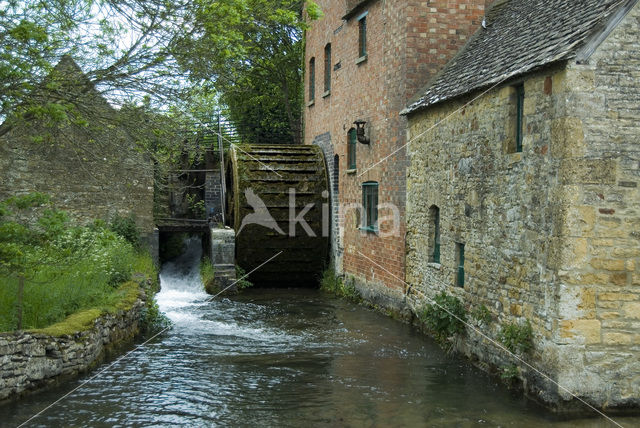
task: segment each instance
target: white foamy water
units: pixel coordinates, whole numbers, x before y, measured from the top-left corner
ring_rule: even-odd
[[[165,313],[173,322],[177,324],[199,322],[199,317],[191,313],[191,309],[201,306],[206,305],[208,296],[205,292],[200,277],[199,266],[202,255],[202,246],[200,238],[193,237],[186,240],[186,252],[176,259],[164,264],[160,276],[161,291],[155,296],[161,311]]]

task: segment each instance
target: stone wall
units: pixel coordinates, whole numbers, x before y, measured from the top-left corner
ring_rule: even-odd
[[[86,371],[98,363],[108,349],[126,340],[131,340],[138,331],[141,310],[144,306],[145,295],[142,291],[139,298],[129,309],[102,315],[96,318],[91,328],[68,335],[56,336],[41,333],[25,331],[10,333],[0,333],[0,400],[11,398],[32,390],[44,387],[64,378]]]
[[[577,390],[593,401],[611,406],[640,405],[640,263],[640,61],[638,42],[640,36],[640,3],[634,8],[584,64],[571,63],[562,76],[565,90],[571,94],[566,100],[566,116],[554,122],[551,145],[555,148],[554,153],[560,160],[560,189],[567,206],[559,266],[559,327],[554,338],[557,344],[560,368],[558,380],[572,390]]]
[[[534,349],[524,357],[526,361],[581,398],[603,408],[637,407],[640,402],[640,361],[637,357],[640,346],[640,274],[640,196],[637,188],[640,175],[640,152],[637,141],[640,131],[640,57],[637,50],[640,25],[640,9],[637,5],[585,64],[560,64],[504,84],[482,96],[475,94],[410,115],[410,166],[407,173],[407,280],[416,291],[409,299],[416,308],[426,303],[441,290],[459,297],[470,311],[485,305],[490,310],[493,322],[477,327],[489,340],[470,327],[458,348],[475,358],[500,368],[518,364],[527,392],[551,405],[566,407],[576,403],[568,392],[508,355],[493,342],[505,323],[531,321],[534,335]],[[525,84],[523,152],[513,154],[515,90],[513,85]],[[441,250],[440,263],[429,263],[434,247],[431,207],[440,208]],[[456,243],[465,244],[464,287],[456,285],[457,260]]]
[[[361,284],[394,300],[404,287],[405,216],[406,119],[398,114],[421,85],[454,54],[480,22],[484,11],[484,0],[437,0],[426,3],[416,0],[397,2],[379,1],[353,2],[322,0],[317,2],[324,13],[323,18],[313,22],[306,34],[305,63],[305,143],[321,145],[331,170],[334,156],[338,155],[337,191],[333,191],[334,203],[334,222],[337,233],[332,240],[334,261],[338,272],[353,276]],[[380,233],[362,231],[357,207],[362,205],[362,184],[368,181],[379,182],[378,202],[398,208],[398,220],[381,222]],[[347,168],[347,134],[356,119],[366,120],[366,132],[372,142],[368,145],[358,143],[356,150],[356,169]],[[367,23],[367,56],[360,57],[358,49],[358,18],[365,13]],[[331,89],[324,91],[324,54],[327,43],[331,43]],[[310,100],[309,64],[311,58],[315,58],[315,98]],[[395,214],[391,207],[379,211],[379,219]],[[344,20],[345,12],[358,3],[358,8],[349,19]],[[334,184],[337,179],[332,173],[331,179]]]
[[[552,373],[556,369],[553,336],[557,323],[556,281],[558,242],[563,227],[562,202],[556,185],[559,160],[550,155],[549,141],[558,103],[565,93],[545,91],[545,85],[557,75],[558,70],[548,70],[525,80],[525,134],[522,153],[508,153],[514,137],[512,113],[516,90],[508,85],[494,90],[465,107],[466,99],[433,107],[410,116],[410,166],[408,170],[407,239],[407,283],[431,299],[442,290],[459,297],[471,311],[484,305],[488,308],[496,322],[483,328],[495,339],[500,326],[508,322],[530,320],[533,326],[537,344],[532,358],[541,369]],[[490,344],[481,342],[468,351],[499,367],[517,363]],[[440,215],[440,263],[430,263],[434,246],[431,207],[438,207]],[[457,264],[456,244],[464,244],[464,287],[456,286]]]
[[[118,114],[86,79],[80,69],[66,56],[57,67],[64,69],[63,94],[56,95],[68,98],[82,114],[81,118],[87,123],[66,122],[52,125],[45,120],[8,118],[4,126],[10,123],[9,130],[0,137],[0,199],[15,195],[38,191],[49,194],[53,198],[56,208],[67,211],[72,217],[84,224],[97,218],[109,221],[113,216],[134,214],[142,234],[151,241],[155,227],[153,217],[154,173],[151,159],[139,151],[132,136],[123,128],[116,125],[119,121]],[[50,95],[46,95],[43,102],[49,99]]]

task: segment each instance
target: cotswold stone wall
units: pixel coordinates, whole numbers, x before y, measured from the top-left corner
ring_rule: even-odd
[[[113,314],[105,314],[96,319],[92,328],[69,335],[59,337],[29,332],[0,333],[0,401],[53,383],[62,378],[84,372],[98,362],[108,348],[126,340],[132,339],[139,329],[138,324],[141,310],[144,305],[143,292],[141,298],[128,310],[123,310]]]
[[[577,390],[594,401],[611,405],[640,405],[640,104],[640,5],[638,3],[585,64],[570,64],[559,83],[570,95],[566,100],[566,116],[555,121],[552,134],[553,155],[561,160],[559,173],[560,189],[567,206],[559,258],[559,324],[553,340],[558,344],[558,381],[572,390]]]
[[[640,232],[640,145],[640,55],[636,46],[640,36],[640,6],[636,6],[585,64],[561,64],[502,85],[464,107],[469,98],[434,106],[410,116],[410,138],[418,137],[409,147],[410,165],[407,176],[407,279],[415,291],[409,299],[417,308],[441,290],[460,297],[470,311],[485,304],[494,319],[489,323],[478,323],[479,330],[495,340],[505,323],[531,321],[535,347],[524,359],[579,397],[604,408],[626,408],[640,405]],[[468,327],[466,339],[457,345],[466,353],[500,368],[518,364],[528,392],[551,405],[570,406],[572,395],[502,352],[496,345]],[[515,84],[523,81],[525,90],[523,153],[512,153],[514,129]],[[433,249],[432,206],[440,209],[441,252],[440,263],[429,263]],[[456,243],[465,244],[464,287],[456,286]]]
[[[465,107],[466,99],[433,107],[410,117],[410,138],[417,138],[409,144],[410,166],[408,170],[407,197],[407,282],[416,290],[411,299],[417,307],[424,303],[423,294],[431,298],[443,290],[460,298],[470,311],[485,305],[495,321],[482,326],[482,331],[494,339],[504,323],[530,321],[535,332],[536,346],[531,359],[548,374],[556,371],[556,348],[552,340],[558,319],[556,274],[559,238],[563,229],[563,204],[557,186],[558,159],[551,156],[550,137],[559,102],[566,94],[554,90],[553,82],[558,70],[550,70],[525,79],[525,134],[522,153],[509,153],[515,138],[514,115],[515,89],[508,85],[494,90]],[[462,345],[463,350],[499,367],[518,363],[490,343],[477,337],[475,342],[470,340]],[[429,211],[437,206],[440,214],[440,263],[430,263],[434,246],[434,222]],[[456,244],[464,244],[465,287],[457,287],[457,263]],[[468,338],[475,337],[470,329]]]
[[[13,195],[34,192],[42,192],[51,195],[57,209],[65,210],[73,217],[83,223],[97,219],[108,221],[117,214],[124,216],[134,214],[143,235],[151,240],[155,226],[153,217],[154,167],[150,158],[138,150],[134,138],[120,125],[119,115],[87,80],[78,67],[69,57],[65,57],[55,69],[62,70],[61,93],[40,95],[36,93],[32,96],[43,103],[61,98],[74,105],[85,122],[77,123],[72,120],[51,126],[46,120],[8,117],[0,136],[0,200]]]

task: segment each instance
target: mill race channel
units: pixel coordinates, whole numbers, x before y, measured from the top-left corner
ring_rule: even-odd
[[[430,339],[410,327],[366,308],[332,298],[315,289],[251,289],[231,298],[219,298],[211,302],[200,281],[198,269],[201,253],[199,240],[191,238],[187,251],[178,260],[164,264],[161,276],[161,292],[156,296],[160,307],[174,323],[173,328],[136,350],[82,387],[29,422],[27,426],[46,427],[71,426],[190,426],[335,427],[505,426],[609,427],[613,425],[602,417],[563,421],[520,395],[512,392],[462,358],[446,354]],[[91,377],[91,373],[81,378],[0,406],[0,426],[17,426]],[[624,426],[640,426],[640,418],[614,418]]]

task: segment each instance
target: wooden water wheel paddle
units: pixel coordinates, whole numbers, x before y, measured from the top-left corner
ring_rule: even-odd
[[[316,286],[326,263],[329,249],[330,203],[326,166],[322,151],[316,146],[264,145],[233,145],[230,150],[226,170],[226,221],[236,232],[236,263],[247,272],[257,269],[248,277],[255,285],[272,287]],[[259,266],[279,253],[280,254],[264,265]]]

